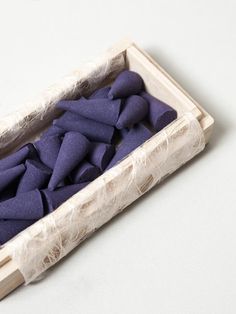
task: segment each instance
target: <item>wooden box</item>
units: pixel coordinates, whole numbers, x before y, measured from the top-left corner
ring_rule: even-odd
[[[55,109],[55,105],[60,99],[75,98],[81,95],[88,95],[96,89],[112,82],[119,72],[127,68],[138,72],[144,80],[147,91],[176,109],[178,113],[177,119],[134,151],[117,165],[98,178],[63,204],[56,210],[25,230],[0,248],[0,299],[5,296],[21,284],[30,282],[66,255],[75,247],[101,226],[158,183],[203,150],[210,137],[214,122],[213,118],[176,83],[147,53],[130,41],[125,40],[116,45],[95,61],[86,65],[81,69],[66,77],[43,93],[40,98],[28,104],[19,112],[0,121],[0,158],[23,144],[37,138],[40,134],[60,112]]]

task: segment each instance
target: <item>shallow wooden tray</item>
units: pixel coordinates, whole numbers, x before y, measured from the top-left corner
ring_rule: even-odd
[[[60,114],[55,108],[55,103],[62,98],[73,98],[81,94],[86,95],[90,93],[97,88],[111,82],[121,69],[126,67],[139,73],[144,80],[147,91],[156,97],[169,104],[177,110],[178,114],[178,119],[172,123],[172,128],[176,133],[182,127],[178,122],[184,114],[190,113],[199,121],[205,137],[205,143],[208,142],[213,129],[214,121],[212,117],[194,100],[189,96],[185,90],[181,87],[162,69],[158,63],[154,60],[144,51],[136,46],[133,42],[125,40],[116,45],[108,51],[104,58],[99,61],[96,67],[85,71],[75,71],[74,75],[66,78],[51,88],[47,90],[41,99],[37,100],[27,107],[17,120],[12,125],[12,119],[5,119],[3,123],[0,123],[0,157],[22,145],[38,135],[56,116]],[[16,262],[11,256],[8,249],[8,243],[0,250],[0,300],[20,285],[25,282],[24,278]],[[96,76],[100,68],[105,59],[109,60],[110,67],[104,77]],[[81,237],[79,243],[89,235],[89,231]],[[109,217],[111,218],[122,210],[117,210]],[[55,212],[55,215],[61,215],[61,211]],[[64,91],[61,91],[61,86],[65,86]],[[94,80],[90,81],[91,76],[94,76]],[[68,85],[63,84],[68,80]],[[20,132],[23,127],[25,132]],[[144,193],[148,190],[149,189],[144,189]],[[108,220],[106,218],[102,224]],[[27,129],[25,127],[27,120]],[[45,103],[47,104],[45,111]],[[126,157],[127,160],[131,157]]]

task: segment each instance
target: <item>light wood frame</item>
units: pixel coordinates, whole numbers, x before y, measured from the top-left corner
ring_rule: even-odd
[[[190,97],[186,91],[176,83],[174,79],[168,74],[161,67],[155,60],[144,51],[139,48],[133,43],[129,41],[125,41],[116,45],[110,50],[113,55],[123,53],[126,59],[126,63],[128,68],[137,72],[141,75],[144,80],[147,91],[163,101],[169,104],[177,110],[179,118],[180,116],[187,112],[191,112],[199,121],[204,133],[206,143],[208,142],[213,129],[214,121],[212,117],[194,100]],[[3,298],[20,285],[24,283],[24,278],[8,251],[7,244],[0,250],[0,299]]]

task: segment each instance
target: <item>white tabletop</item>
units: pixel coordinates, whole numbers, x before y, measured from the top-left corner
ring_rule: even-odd
[[[151,54],[195,99],[213,115],[216,121],[215,131],[207,150],[141,199],[79,247],[66,259],[47,273],[46,278],[37,283],[20,288],[0,303],[0,313],[38,314],[47,313],[68,314],[72,313],[131,314],[155,313],[168,314],[236,313],[236,149],[236,78],[236,1],[228,0],[168,1],[164,0],[128,1],[80,1],[76,0],[48,1],[13,0],[0,2],[0,117],[13,111],[60,77],[79,67],[85,61],[91,59],[124,36],[128,35]]]

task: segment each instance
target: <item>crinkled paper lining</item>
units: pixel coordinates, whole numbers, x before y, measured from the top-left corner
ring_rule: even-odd
[[[166,177],[188,161],[204,149],[205,143],[204,135],[200,124],[191,113],[182,116],[135,150],[130,155],[117,165],[98,178],[63,204],[55,211],[51,214],[43,218],[13,239],[8,242],[7,246],[13,259],[17,264],[24,277],[26,284],[32,281],[66,255],[86,238],[108,221]]]

